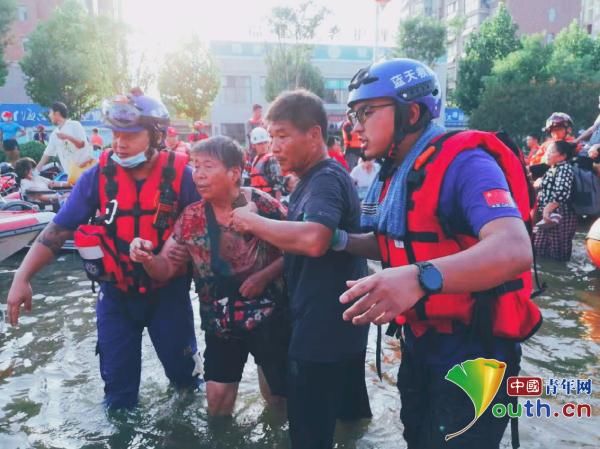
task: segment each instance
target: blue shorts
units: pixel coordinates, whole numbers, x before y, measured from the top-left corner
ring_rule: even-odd
[[[168,377],[172,384],[180,388],[197,387],[199,380],[191,374],[195,366],[193,358],[197,351],[193,314],[189,294],[189,280],[181,277],[170,282],[167,286],[145,295],[125,295],[110,284],[102,284],[96,308],[98,337],[97,352],[100,357],[101,376],[105,383],[105,403],[110,408],[131,408],[137,404],[141,372],[141,344],[143,329],[147,328],[154,347]]]

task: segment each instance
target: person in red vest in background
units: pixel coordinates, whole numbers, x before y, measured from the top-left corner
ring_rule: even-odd
[[[177,131],[174,127],[168,127],[166,132],[166,136],[165,141],[167,151],[168,150],[184,153],[189,155],[190,151],[190,147],[187,143],[180,140],[179,139]]]
[[[283,180],[279,163],[271,153],[269,148],[270,138],[269,133],[263,127],[255,127],[250,134],[250,144],[254,147],[256,154],[252,162],[250,169],[250,186],[258,189],[270,194],[275,198],[280,199],[283,188]]]
[[[200,120],[194,122],[193,127],[195,131],[188,136],[188,142],[193,143],[209,138],[209,135],[203,130],[206,129],[206,123]]]
[[[528,156],[526,161],[528,166],[531,165],[535,165],[536,161],[540,164],[538,153],[540,149],[539,141],[539,137],[536,133],[531,133],[526,136],[526,145],[529,152]]]
[[[327,143],[328,153],[329,157],[337,161],[348,171],[350,171],[348,164],[345,159],[340,145],[338,140],[334,137],[328,137]]]
[[[342,133],[345,152],[345,157],[348,167],[350,171],[357,165],[361,154],[361,142],[358,134],[353,131],[353,127],[352,123],[347,119],[342,126]]]

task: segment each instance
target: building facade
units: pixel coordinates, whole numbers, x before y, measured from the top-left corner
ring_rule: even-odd
[[[266,111],[268,104],[265,95],[265,84],[267,73],[265,58],[268,44],[247,42],[216,41],[210,43],[210,50],[219,68],[222,77],[220,90],[211,109],[209,117],[213,135],[218,134],[226,135],[235,139],[242,143],[246,141],[246,123],[250,118],[253,104],[261,104]],[[311,62],[320,70],[325,82],[325,93],[324,100],[330,126],[343,121],[346,116],[349,83],[353,75],[361,68],[371,64],[373,56],[373,47],[363,46],[314,45]],[[438,73],[444,86],[445,73]],[[391,51],[389,47],[382,50],[388,55]]]
[[[587,32],[593,36],[598,36],[600,33],[600,0],[582,0],[581,19],[581,25],[585,28]]]

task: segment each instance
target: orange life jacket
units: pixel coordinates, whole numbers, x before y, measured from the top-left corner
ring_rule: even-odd
[[[408,177],[409,210],[407,214],[407,231],[404,241],[391,240],[384,235],[377,235],[384,266],[397,267],[459,253],[478,243],[478,238],[468,235],[451,235],[446,224],[441,221],[438,214],[440,194],[446,170],[459,153],[481,147],[493,156],[505,174],[513,198],[524,221],[531,226],[530,213],[532,205],[531,189],[526,177],[522,154],[518,156],[493,133],[477,131],[467,131],[443,136],[432,143],[417,160]],[[395,320],[396,325],[408,324],[417,338],[432,328],[438,332],[448,334],[453,332],[457,323],[468,326],[481,319],[482,313],[487,316],[487,331],[495,336],[522,341],[534,334],[541,324],[542,318],[539,309],[531,299],[532,285],[532,270],[527,270],[515,278],[491,290],[468,294],[438,294],[423,298],[415,306]]]
[[[99,181],[100,211],[105,214],[96,218],[96,224],[81,225],[75,233],[74,241],[84,261],[84,268],[92,280],[110,280],[120,291],[144,293],[161,286],[149,279],[140,265],[132,262],[129,257],[129,244],[136,236],[151,241],[156,255],[171,234],[177,215],[181,181],[188,158],[186,154],[170,151],[161,151],[151,172],[138,189],[138,184],[130,174],[111,159],[112,150],[102,154],[99,161],[100,172]]]
[[[250,186],[258,189],[263,191],[267,193],[272,193],[273,188],[269,182],[264,175],[265,173],[264,169],[266,161],[271,157],[271,153],[266,153],[261,156],[256,156],[252,164],[250,171]]]
[[[352,131],[353,127],[351,123],[347,121],[343,125],[342,131],[344,147],[346,150],[350,148],[351,149],[360,149],[362,144],[359,137],[358,133]]]

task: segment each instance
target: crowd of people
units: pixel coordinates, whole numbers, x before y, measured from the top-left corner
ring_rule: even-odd
[[[280,93],[264,116],[257,104],[247,125],[249,147],[245,150],[229,137],[203,135],[200,122],[188,144],[179,140],[163,103],[138,91],[106,101],[102,116],[113,133],[113,145],[81,173],[69,197],[26,255],[14,277],[7,299],[9,321],[16,326],[22,307],[32,310],[31,278],[54,259],[67,239],[74,239],[89,277],[100,285],[97,307],[98,356],[108,408],[128,408],[136,406],[141,378],[141,336],[146,327],[170,383],[180,389],[195,389],[204,378],[209,415],[232,415],[245,363],[251,353],[259,369],[259,388],[268,406],[287,414],[292,448],[331,449],[337,419],[351,422],[372,417],[364,375],[369,324],[389,324],[388,334],[400,338],[402,357],[397,380],[405,439],[409,448],[498,448],[510,418],[495,418],[488,409],[466,433],[447,438],[473,419],[470,399],[444,377],[454,364],[480,357],[506,365],[506,377],[519,374],[522,343],[541,326],[541,313],[532,300],[532,237],[539,253],[565,258],[570,249],[556,240],[572,233],[575,221],[568,204],[574,148],[553,118],[545,129],[553,135],[538,151],[531,140],[528,173],[521,153],[503,134],[475,131],[448,133],[435,123],[441,112],[441,90],[434,71],[412,59],[390,59],[359,70],[349,85],[348,120],[342,127],[345,154],[336,138],[327,135],[327,117],[322,100],[304,89]],[[87,164],[87,160],[66,158],[62,148],[81,149],[86,140],[58,103],[51,116],[61,131],[52,134],[44,157],[57,154],[64,167]],[[192,280],[198,295],[205,350],[199,354],[189,293]],[[506,394],[505,379],[494,401],[508,405],[516,400]],[[533,172],[540,174],[538,203],[529,186]],[[383,269],[369,275],[366,260],[380,261]],[[542,217],[534,238],[531,234],[536,209]],[[518,448],[518,433],[512,424],[513,445]],[[542,173],[532,168],[543,163],[549,166]],[[588,134],[600,135],[597,124]]]

